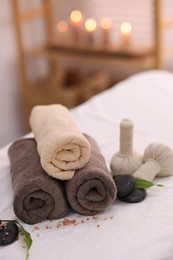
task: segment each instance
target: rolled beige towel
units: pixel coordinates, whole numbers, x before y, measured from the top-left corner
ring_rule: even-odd
[[[54,105],[36,106],[32,109],[30,119],[30,125],[37,143],[37,147],[41,160],[41,164],[45,171],[51,176],[58,179],[64,180],[68,180],[72,178],[76,170],[81,168],[85,166],[88,161],[90,157],[90,144],[84,136],[85,135],[81,134],[71,117],[68,109],[60,104],[52,104]]]

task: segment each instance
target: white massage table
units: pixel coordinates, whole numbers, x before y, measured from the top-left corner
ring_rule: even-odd
[[[38,224],[32,226],[21,223],[32,236],[33,242],[30,252],[29,260],[93,260],[97,259],[102,260],[173,260],[173,177],[154,179],[154,183],[162,183],[166,187],[152,187],[147,190],[147,197],[143,202],[135,204],[130,204],[116,200],[105,212],[94,217],[82,216],[78,214],[71,213],[67,217],[71,224],[62,224],[62,220],[48,221]],[[85,103],[71,110],[71,115],[82,132],[88,133],[97,141],[106,160],[108,167],[112,156],[119,148],[119,124],[122,119],[127,118],[131,119],[134,123],[134,149],[142,153],[147,145],[152,142],[162,142],[173,148],[173,74],[161,71],[151,71],[138,74],[114,86],[110,89],[92,98]],[[13,197],[13,193],[10,176],[10,168],[7,153],[8,145],[0,150],[0,219],[15,219],[12,205]],[[26,250],[22,235],[19,240],[8,246],[4,247],[0,247],[0,260],[24,260],[26,255]]]

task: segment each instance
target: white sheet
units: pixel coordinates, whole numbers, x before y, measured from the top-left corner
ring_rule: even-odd
[[[164,188],[153,187],[148,189],[148,194],[146,199],[142,202],[138,204],[128,204],[116,200],[113,206],[110,207],[103,213],[94,218],[82,216],[77,214],[71,214],[66,218],[76,220],[77,225],[58,227],[55,226],[63,220],[48,221],[32,226],[24,224],[24,226],[31,234],[33,240],[33,244],[30,251],[30,260],[58,260],[93,260],[97,259],[102,260],[173,260],[173,177],[166,177],[168,178],[156,179],[155,182],[165,184]],[[167,72],[157,71],[151,71],[138,74],[118,84],[112,88],[94,97],[87,102],[74,109],[71,110],[71,114],[81,131],[90,134],[98,143],[106,160],[108,167],[112,156],[119,148],[119,123],[124,117],[133,120],[135,128],[134,141],[134,146],[136,150],[143,152],[146,146],[151,142],[159,141],[167,144],[173,148],[173,74]],[[8,146],[0,150],[0,219],[14,219],[15,217],[12,206],[13,194],[9,170],[9,162],[7,154]],[[0,259],[5,260],[21,260],[25,259],[26,250],[22,237],[20,240],[6,247],[0,247]],[[39,230],[33,229],[38,226]]]

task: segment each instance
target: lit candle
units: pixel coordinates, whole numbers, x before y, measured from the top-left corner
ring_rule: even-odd
[[[87,43],[90,44],[94,44],[94,39],[95,41],[94,37],[94,33],[96,29],[97,25],[96,21],[94,19],[90,18],[88,18],[85,22],[85,27],[87,34]]]
[[[69,34],[68,36],[68,31],[69,27],[67,22],[62,20],[63,21],[59,21],[57,24],[57,32],[58,34],[57,39],[58,43],[65,44],[67,44],[69,39],[68,38]]]
[[[121,31],[122,43],[125,47],[126,46],[130,45],[131,40],[132,28],[131,24],[127,22],[125,22],[121,24]]]
[[[76,42],[79,42],[80,40],[81,27],[81,23],[83,16],[82,18],[82,13],[78,10],[73,10],[70,15],[71,22],[73,33],[74,38]]]
[[[108,46],[110,43],[110,30],[112,26],[112,23],[110,19],[108,18],[103,18],[101,21],[102,35],[103,39],[101,40],[103,40],[103,44],[104,46]]]

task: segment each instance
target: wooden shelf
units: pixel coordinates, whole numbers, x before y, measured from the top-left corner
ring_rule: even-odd
[[[88,66],[88,63],[91,67],[96,66],[98,66],[98,68],[102,66],[117,66],[126,67],[133,66],[138,69],[148,69],[153,67],[154,62],[154,58],[152,54],[152,51],[146,55],[134,55],[136,56],[132,55],[125,56],[124,54],[120,55],[120,53],[107,51],[102,53],[98,50],[96,51],[90,50],[84,51],[78,50],[74,51],[73,49],[57,47],[43,46],[44,47],[29,49],[30,50],[25,50],[25,55],[29,57],[38,56],[45,57],[51,59],[57,59],[65,61],[73,61],[75,65],[76,64],[79,64],[83,66]]]
[[[90,44],[90,46],[85,44],[69,43],[64,42],[63,44],[57,43],[54,41],[49,43],[47,46],[47,49],[59,51],[65,51],[69,53],[75,53],[75,55],[83,54],[85,55],[89,55],[100,56],[103,58],[106,56],[110,56],[114,58],[119,57],[127,59],[130,58],[139,58],[146,57],[149,55],[153,54],[154,50],[154,47],[141,45],[139,44],[135,45],[130,44],[125,46],[121,45],[113,45],[105,46],[96,44],[92,46]]]

